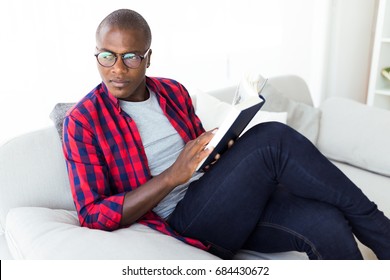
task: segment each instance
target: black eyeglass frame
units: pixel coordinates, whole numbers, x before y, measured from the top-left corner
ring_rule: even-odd
[[[96,57],[97,61],[101,66],[106,68],[113,67],[116,63],[118,59],[118,56],[120,56],[124,65],[129,68],[132,69],[136,69],[140,66],[142,62],[147,56],[151,50],[151,48],[150,48],[142,55],[140,55],[130,52],[120,54],[109,51],[108,50],[99,52],[93,55]],[[98,56],[102,53],[110,53],[114,55],[115,55],[115,59],[112,65],[108,66],[104,65],[100,62]],[[127,55],[130,54],[135,55],[132,57],[139,57],[140,59],[139,65],[136,67],[130,67],[130,66],[126,64],[125,59],[124,60],[125,55]]]

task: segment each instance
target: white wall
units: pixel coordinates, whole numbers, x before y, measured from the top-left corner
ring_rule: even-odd
[[[337,96],[349,98],[365,103],[367,98],[368,86],[373,42],[374,38],[377,0],[331,0],[329,33],[327,60],[325,64],[326,68],[323,79],[323,94],[322,98],[333,96]]]
[[[55,103],[77,101],[100,82],[93,53],[95,45],[94,38],[95,29],[104,16],[115,9],[125,7],[139,11],[149,21],[153,34],[153,47],[152,65],[147,75],[171,77],[178,80],[189,88],[208,90],[237,83],[245,71],[256,71],[265,76],[285,74],[298,74],[307,81],[317,104],[325,94],[325,89],[335,93],[340,84],[347,84],[346,93],[353,83],[341,77],[348,71],[332,65],[326,68],[327,63],[341,63],[344,52],[349,53],[351,43],[356,48],[360,47],[358,40],[344,40],[343,29],[338,34],[333,31],[339,27],[333,25],[330,33],[329,22],[335,18],[339,24],[344,25],[342,14],[350,9],[359,11],[358,16],[363,16],[371,0],[201,0],[193,1],[171,0],[112,0],[108,1],[96,0],[2,0],[0,15],[0,50],[2,63],[0,73],[0,143],[16,135],[52,124],[48,116]],[[340,16],[329,8],[334,1],[340,5]],[[363,48],[344,67],[355,68],[354,59],[363,53]],[[360,20],[350,15],[347,20],[355,21],[360,30]],[[328,44],[328,38],[338,40],[338,43]],[[354,29],[352,21],[349,28]],[[329,53],[328,45],[333,50]],[[343,71],[339,76],[337,70]]]

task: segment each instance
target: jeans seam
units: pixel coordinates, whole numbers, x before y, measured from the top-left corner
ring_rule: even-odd
[[[308,245],[310,246],[313,252],[317,257],[319,259],[323,259],[321,255],[317,250],[315,245],[308,239],[304,236],[295,231],[292,230],[286,227],[281,226],[277,224],[270,223],[264,222],[262,222],[258,224],[258,227],[263,226],[267,227],[274,228],[285,231],[299,238]]]

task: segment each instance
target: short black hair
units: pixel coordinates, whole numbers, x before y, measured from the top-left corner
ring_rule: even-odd
[[[117,27],[121,29],[131,29],[140,30],[144,32],[146,40],[148,47],[150,47],[152,39],[152,36],[150,28],[146,20],[138,13],[132,10],[128,9],[120,9],[111,13],[102,20],[98,27],[96,31],[96,37],[97,39],[102,28],[106,26]]]

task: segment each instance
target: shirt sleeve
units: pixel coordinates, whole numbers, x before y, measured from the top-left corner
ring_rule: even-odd
[[[125,193],[111,194],[108,176],[108,169],[96,139],[88,126],[75,119],[71,116],[67,116],[64,121],[63,150],[67,166],[72,194],[78,214],[81,226],[97,229],[111,231],[119,228],[121,219]]]

